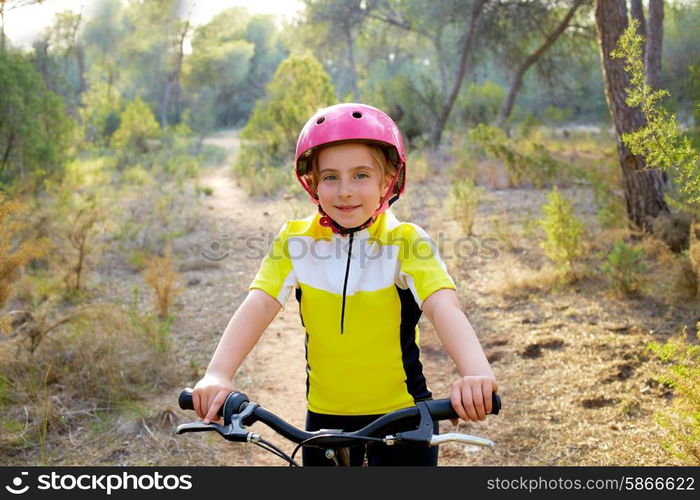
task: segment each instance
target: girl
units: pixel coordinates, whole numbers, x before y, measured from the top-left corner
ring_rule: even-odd
[[[245,299],[228,324],[206,372],[193,391],[194,410],[208,424],[233,388],[232,376],[293,291],[299,304],[301,320],[306,332],[307,390],[308,406],[306,428],[310,431],[325,428],[358,429],[379,415],[431,398],[420,362],[418,320],[424,311],[461,375],[453,382],[450,397],[455,411],[463,420],[482,421],[491,410],[492,393],[497,390],[497,382],[473,329],[459,306],[454,283],[426,233],[414,224],[398,221],[388,208],[404,192],[406,176],[406,155],[401,133],[391,118],[379,109],[358,103],[343,103],[318,111],[303,127],[296,146],[296,176],[319,211],[308,218],[286,222],[266,255]],[[366,451],[368,465],[437,465],[437,448],[373,445],[351,449],[351,463],[362,465]],[[303,448],[303,465],[331,465],[321,450]]]

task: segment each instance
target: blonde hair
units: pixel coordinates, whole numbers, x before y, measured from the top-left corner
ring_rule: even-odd
[[[360,141],[347,141],[362,144],[368,147],[370,156],[373,158],[376,164],[380,168],[382,179],[388,176],[393,178],[396,173],[396,168],[388,158],[384,149],[377,144]],[[323,147],[320,147],[312,153],[308,160],[311,167],[309,173],[305,174],[304,176],[311,190],[316,194],[319,178],[319,169],[318,160],[319,154]],[[394,190],[395,192],[398,186],[395,185]],[[329,146],[334,145],[329,143]]]

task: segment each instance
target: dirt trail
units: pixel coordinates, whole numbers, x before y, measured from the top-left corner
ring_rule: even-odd
[[[239,149],[239,141],[235,132],[228,131],[209,138],[206,142],[228,149],[229,154],[225,164],[203,171],[199,184],[212,188],[212,195],[206,198],[205,226],[209,228],[209,239],[199,236],[201,250],[186,269],[191,272],[197,286],[188,288],[186,304],[200,303],[198,307],[185,307],[186,313],[178,317],[178,322],[188,328],[180,334],[193,336],[183,340],[191,345],[196,369],[194,375],[202,375],[229,319],[243,300],[270,242],[288,216],[283,203],[252,199],[237,185],[231,174],[230,166]],[[304,333],[299,321],[296,303],[292,297],[271,324],[243,363],[234,379],[237,388],[254,400],[298,426],[302,426],[305,413],[305,382]],[[281,461],[270,454],[251,446],[239,447],[228,446],[231,451],[225,462],[230,465],[280,465]],[[287,449],[290,444],[267,430],[265,438]],[[260,426],[256,431],[263,432],[265,426]],[[196,383],[196,376],[190,381]]]

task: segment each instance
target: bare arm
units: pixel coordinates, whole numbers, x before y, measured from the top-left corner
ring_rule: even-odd
[[[229,322],[221,338],[204,376],[195,386],[193,392],[193,402],[196,413],[206,423],[217,419],[217,412],[223,403],[226,397],[233,389],[232,379],[245,358],[259,340],[263,332],[281,309],[281,304],[265,292],[258,289],[252,289],[239,307]]]
[[[445,349],[456,365],[460,378],[452,384],[451,399],[453,407],[460,417],[465,420],[483,420],[492,409],[492,394],[498,387],[495,376],[474,331],[467,318],[460,308],[456,292],[451,289],[441,289],[430,295],[423,303],[423,310],[433,325]]]

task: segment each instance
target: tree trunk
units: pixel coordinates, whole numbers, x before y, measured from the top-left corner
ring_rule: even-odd
[[[181,73],[184,56],[184,44],[189,30],[190,22],[188,18],[179,39],[179,49],[175,68],[168,78],[161,108],[161,116],[160,123],[163,130],[167,125],[167,115],[170,104],[170,98],[174,87],[179,87]]]
[[[436,49],[436,56],[438,63],[439,72],[440,80],[440,89],[443,94],[447,94],[448,90],[447,66],[446,64],[442,46],[441,35],[437,35],[433,41],[433,43]]]
[[[85,76],[85,54],[82,45],[78,45],[76,48],[76,57],[78,66],[79,76],[79,88],[78,92],[80,96],[87,90],[87,82]]]
[[[51,72],[49,66],[49,54],[48,56],[49,42],[46,36],[34,42],[33,46],[35,53],[35,59],[34,64],[36,69],[40,73],[47,88],[53,92],[56,92],[56,86],[51,77]]]
[[[359,100],[359,92],[357,86],[356,65],[355,58],[354,43],[351,26],[346,25],[345,33],[348,51],[349,72],[350,82],[350,87],[354,101]]]
[[[647,36],[645,58],[645,65],[648,84],[655,89],[660,88],[661,83],[662,40],[663,36],[664,0],[650,0],[648,14],[649,19],[647,31]]]
[[[440,144],[443,132],[457,96],[461,88],[466,72],[467,64],[472,48],[472,44],[476,31],[477,23],[487,0],[476,0],[472,9],[471,18],[462,39],[460,62],[453,86],[450,93],[445,100],[435,125],[432,136],[433,147],[437,147]]]
[[[551,33],[549,33],[544,41],[533,53],[529,55],[516,71],[507,94],[495,123],[498,127],[509,117],[512,111],[516,95],[522,84],[523,77],[530,67],[538,61],[541,57],[556,41],[561,36],[568,26],[575,13],[585,0],[575,0],[573,4],[563,19]]]
[[[12,150],[13,143],[15,135],[13,131],[9,137],[5,151],[3,155],[2,161],[0,161],[0,173],[4,170],[8,163],[10,154]]]
[[[344,100],[344,96],[346,93],[346,78],[346,61],[342,54],[338,54],[338,74],[337,78],[338,84],[336,88],[336,94],[339,100]]]
[[[631,0],[630,7],[630,14],[632,18],[638,21],[638,25],[637,32],[640,36],[647,37],[647,29],[645,17],[643,4],[642,0]],[[642,57],[645,57],[645,47],[641,47],[643,52]]]
[[[85,54],[79,38],[79,32],[83,20],[81,7],[80,11],[74,19],[74,23],[69,27],[70,33],[65,35],[66,39],[70,36],[69,44],[63,54],[63,68],[64,72],[70,72],[72,57],[75,57],[75,62],[77,66],[78,74],[78,85],[77,94],[79,98],[82,93],[86,91],[87,87],[87,83],[85,77]],[[75,113],[75,109],[70,111]]]
[[[6,42],[5,42],[4,19],[4,10],[5,6],[4,2],[0,2],[0,54],[5,54],[5,46]]]
[[[83,19],[82,18],[82,8],[73,27],[72,39],[73,49],[75,50],[75,54],[77,65],[79,82],[78,95],[80,95],[87,90],[87,83],[85,77],[85,54],[82,45],[79,40],[78,32]]]
[[[626,91],[630,78],[624,68],[624,61],[620,59],[612,59],[610,54],[616,47],[618,40],[628,25],[625,0],[597,0],[595,12],[596,26],[600,44],[601,60],[605,82],[605,95],[616,131],[618,157],[622,171],[623,185],[628,217],[634,227],[651,232],[650,219],[662,213],[670,213],[663,196],[661,175],[657,169],[647,168],[642,157],[633,155],[627,146],[620,140],[624,133],[633,131],[645,125],[645,117],[638,108],[631,108],[625,103]]]

